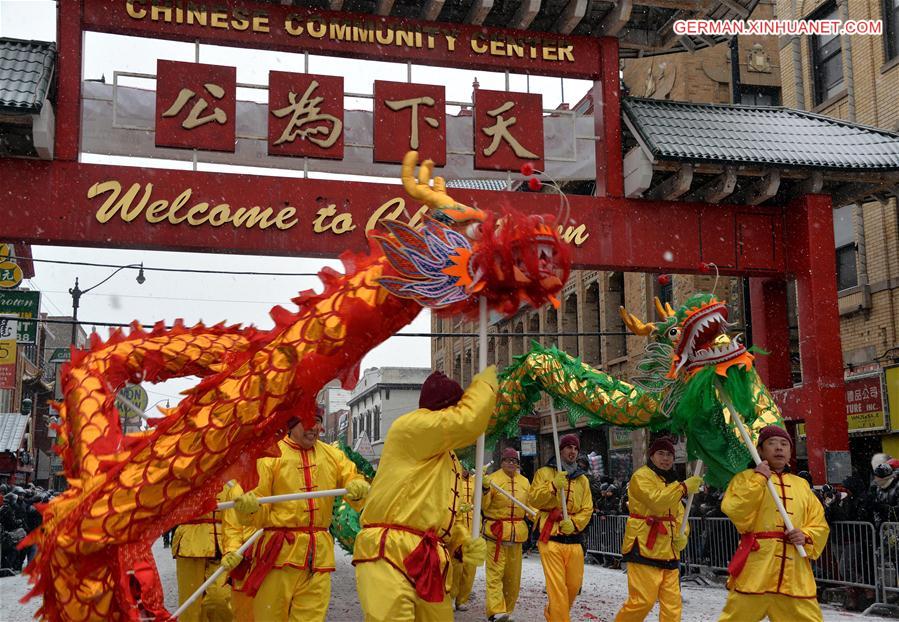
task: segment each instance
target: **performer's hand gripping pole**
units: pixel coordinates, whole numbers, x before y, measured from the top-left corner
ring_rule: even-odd
[[[680,535],[685,535],[687,527],[689,523],[689,517],[695,493],[690,493],[687,498],[684,515],[679,531]],[[694,469],[693,476],[697,477],[701,475],[704,465],[702,459],[696,461]]]
[[[756,465],[760,465],[762,461],[756,448],[743,421],[741,416],[733,404],[728,393],[721,382],[716,382],[716,387],[720,397],[730,412],[733,419],[738,428],[744,443],[751,455]],[[792,531],[794,527],[780,497],[777,493],[772,482],[768,478],[767,487],[774,500],[778,511],[784,523],[786,531]],[[805,558],[807,555],[803,545],[795,545],[801,557]]]
[[[333,489],[299,493],[292,493],[280,495],[268,496],[258,498],[258,504],[266,504],[290,501],[301,500],[325,497],[334,497],[346,495],[348,491],[344,488]],[[236,505],[234,501],[226,501],[218,504],[216,511],[220,511],[232,508]]]
[[[483,497],[483,491],[485,434],[483,433],[477,437],[475,453],[475,483],[472,520],[472,538],[480,537],[481,521],[481,512]],[[484,296],[479,301],[479,372],[483,372],[487,366],[487,325],[488,321],[487,310],[487,300]]]
[[[555,411],[551,412],[552,429],[556,463],[556,467],[558,471],[562,471],[562,467],[560,453],[559,441]],[[563,520],[568,520],[567,501],[565,488],[561,488],[559,492],[561,496],[561,503],[563,516]]]
[[[219,566],[201,586],[183,603],[178,608],[175,612],[171,614],[171,620],[176,619],[198,599],[226,570],[223,566]],[[259,529],[248,538],[235,552],[239,555],[243,555],[250,546],[264,533],[264,529]]]

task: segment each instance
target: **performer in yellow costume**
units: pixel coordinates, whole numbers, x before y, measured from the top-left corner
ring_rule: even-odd
[[[213,512],[177,526],[172,541],[172,554],[175,559],[178,585],[179,604],[187,600],[218,567],[225,549],[222,515],[233,513],[233,509],[223,512]],[[201,597],[179,616],[180,622],[229,622],[233,619],[230,589],[226,582],[226,577],[222,576],[211,585]],[[229,487],[227,484],[217,496],[219,502],[230,500]]]
[[[491,484],[495,484],[523,503],[527,502],[530,483],[518,470],[520,460],[518,453],[514,448],[505,448],[501,455],[501,468],[484,480],[483,512],[485,520],[483,533],[488,542],[486,573],[486,613],[491,622],[509,620],[518,598],[520,587],[522,559],[522,544],[528,539],[528,528],[524,520],[525,511],[501,493],[494,490]]]
[[[333,497],[328,497],[259,505],[256,497],[341,488],[347,488],[347,498],[354,507],[361,508],[359,501],[368,493],[369,485],[342,451],[319,440],[323,412],[319,409],[314,427],[306,430],[298,417],[288,422],[288,435],[277,444],[281,455],[276,458],[262,458],[256,462],[260,481],[254,491],[237,498],[235,508],[241,515],[242,523],[265,529],[264,534],[251,550],[249,567],[242,590],[253,599],[254,619],[258,622],[312,622],[325,620],[329,604],[331,587],[330,574],[335,568],[333,539],[328,530],[332,519]]]
[[[421,622],[453,620],[452,604],[448,596],[452,583],[449,544],[454,532],[459,510],[454,471],[460,468],[451,449],[471,445],[488,425],[496,399],[497,381],[495,368],[491,366],[477,375],[464,393],[459,385],[439,372],[432,373],[422,386],[418,409],[402,416],[393,423],[388,433],[369,501],[361,516],[362,529],[355,541],[354,559],[359,597],[366,622]],[[478,565],[485,559],[486,543],[482,538],[473,539],[469,537],[462,547],[463,564]]]
[[[476,566],[462,563],[461,550],[452,556],[452,574],[453,580],[450,595],[451,600],[455,605],[456,610],[465,611],[469,608],[468,603],[472,590],[473,582],[476,572]],[[463,464],[459,473],[453,473],[456,480],[455,488],[458,493],[459,513],[456,523],[464,533],[472,534],[472,512],[474,480],[471,469]]]
[[[759,432],[758,449],[763,462],[757,468],[745,470],[733,477],[723,498],[722,510],[732,521],[741,535],[740,544],[729,566],[728,599],[719,621],[755,622],[767,617],[773,622],[821,622],[822,615],[816,596],[816,586],[810,561],[818,558],[826,545],[829,532],[822,506],[805,480],[784,471],[791,457],[792,439],[782,427],[770,425]],[[766,485],[770,478],[793,522],[794,529],[787,532]],[[803,545],[808,557],[801,558],[795,544]]]
[[[690,477],[684,482],[678,481],[674,471],[675,447],[669,438],[659,438],[652,443],[649,450],[649,463],[636,471],[631,478],[628,488],[629,515],[622,545],[623,560],[627,562],[628,584],[628,598],[615,618],[616,622],[642,622],[656,602],[660,603],[659,622],[680,622],[682,613],[682,604],[679,581],[679,553],[686,547],[688,534],[679,535],[685,510],[680,500],[689,493],[697,491],[702,481],[700,477]]]
[[[557,470],[554,457],[548,465],[537,470],[529,492],[529,504],[539,511],[535,527],[539,532],[538,549],[545,576],[548,604],[544,611],[547,622],[570,622],[570,609],[582,585],[584,566],[583,533],[592,518],[593,504],[588,479],[585,472],[577,468],[576,462],[580,441],[573,433],[560,438],[561,470]],[[563,489],[566,495],[568,519],[563,521],[560,493]]]
[[[223,512],[222,522],[224,555],[221,563],[227,570],[231,571],[239,565],[243,558],[236,551],[255,531],[254,527],[242,525],[238,517],[238,513],[234,510]],[[231,586],[231,605],[234,616],[235,622],[254,622],[253,613],[253,599],[243,591],[243,581],[229,575],[228,582]],[[241,487],[235,480],[226,485],[225,494],[226,500],[234,500],[244,494]]]

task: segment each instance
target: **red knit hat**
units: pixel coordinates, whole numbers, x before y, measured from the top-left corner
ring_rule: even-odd
[[[559,445],[560,450],[570,445],[575,447],[578,450],[580,450],[580,443],[578,437],[574,434],[566,434],[560,438]]]
[[[778,437],[788,440],[791,446],[793,445],[793,440],[789,434],[784,428],[773,424],[767,426],[761,430],[758,437],[757,446],[761,447],[765,441],[771,438]]]
[[[662,450],[670,452],[672,454],[676,453],[674,444],[669,437],[660,437],[654,440],[650,446],[648,454],[650,457],[658,451]]]
[[[431,410],[440,410],[455,405],[461,398],[463,394],[463,389],[458,383],[439,371],[435,371],[426,379],[422,386],[420,396],[419,407]]]
[[[508,447],[502,451],[501,460],[512,459],[520,462],[519,454],[514,448]]]
[[[288,432],[294,427],[301,422],[301,417],[294,415],[288,419],[286,424],[286,428]],[[315,417],[317,421],[322,422],[324,418],[324,408],[320,405],[316,405]]]

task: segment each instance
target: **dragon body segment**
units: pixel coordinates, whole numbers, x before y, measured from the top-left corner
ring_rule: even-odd
[[[708,469],[706,480],[713,486],[724,487],[733,475],[746,468],[752,458],[742,443],[723,394],[727,395],[754,435],[765,425],[782,423],[782,418],[772,398],[752,365],[753,357],[738,338],[732,339],[725,334],[728,327],[726,306],[709,294],[696,294],[676,311],[669,305],[655,301],[660,320],[654,323],[643,322],[622,308],[621,313],[626,325],[635,333],[649,338],[644,358],[639,362],[632,383],[617,379],[553,347],[545,348],[534,342],[530,353],[515,358],[514,363],[501,373],[493,438],[518,435],[518,417],[531,411],[543,392],[551,396],[557,409],[567,409],[571,425],[583,417],[592,426],[610,425],[633,428],[663,429],[687,436],[687,449],[690,459],[702,458]]]

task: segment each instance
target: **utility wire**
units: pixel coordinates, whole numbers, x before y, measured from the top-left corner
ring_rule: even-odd
[[[318,272],[308,273],[261,272],[251,271],[204,270],[200,269],[176,268],[153,267],[143,266],[144,271],[172,272],[183,273],[214,274],[252,276],[319,276]],[[112,268],[121,268],[128,267],[128,265],[107,264],[99,263],[71,261],[32,258],[31,261],[45,263],[93,267]]]

